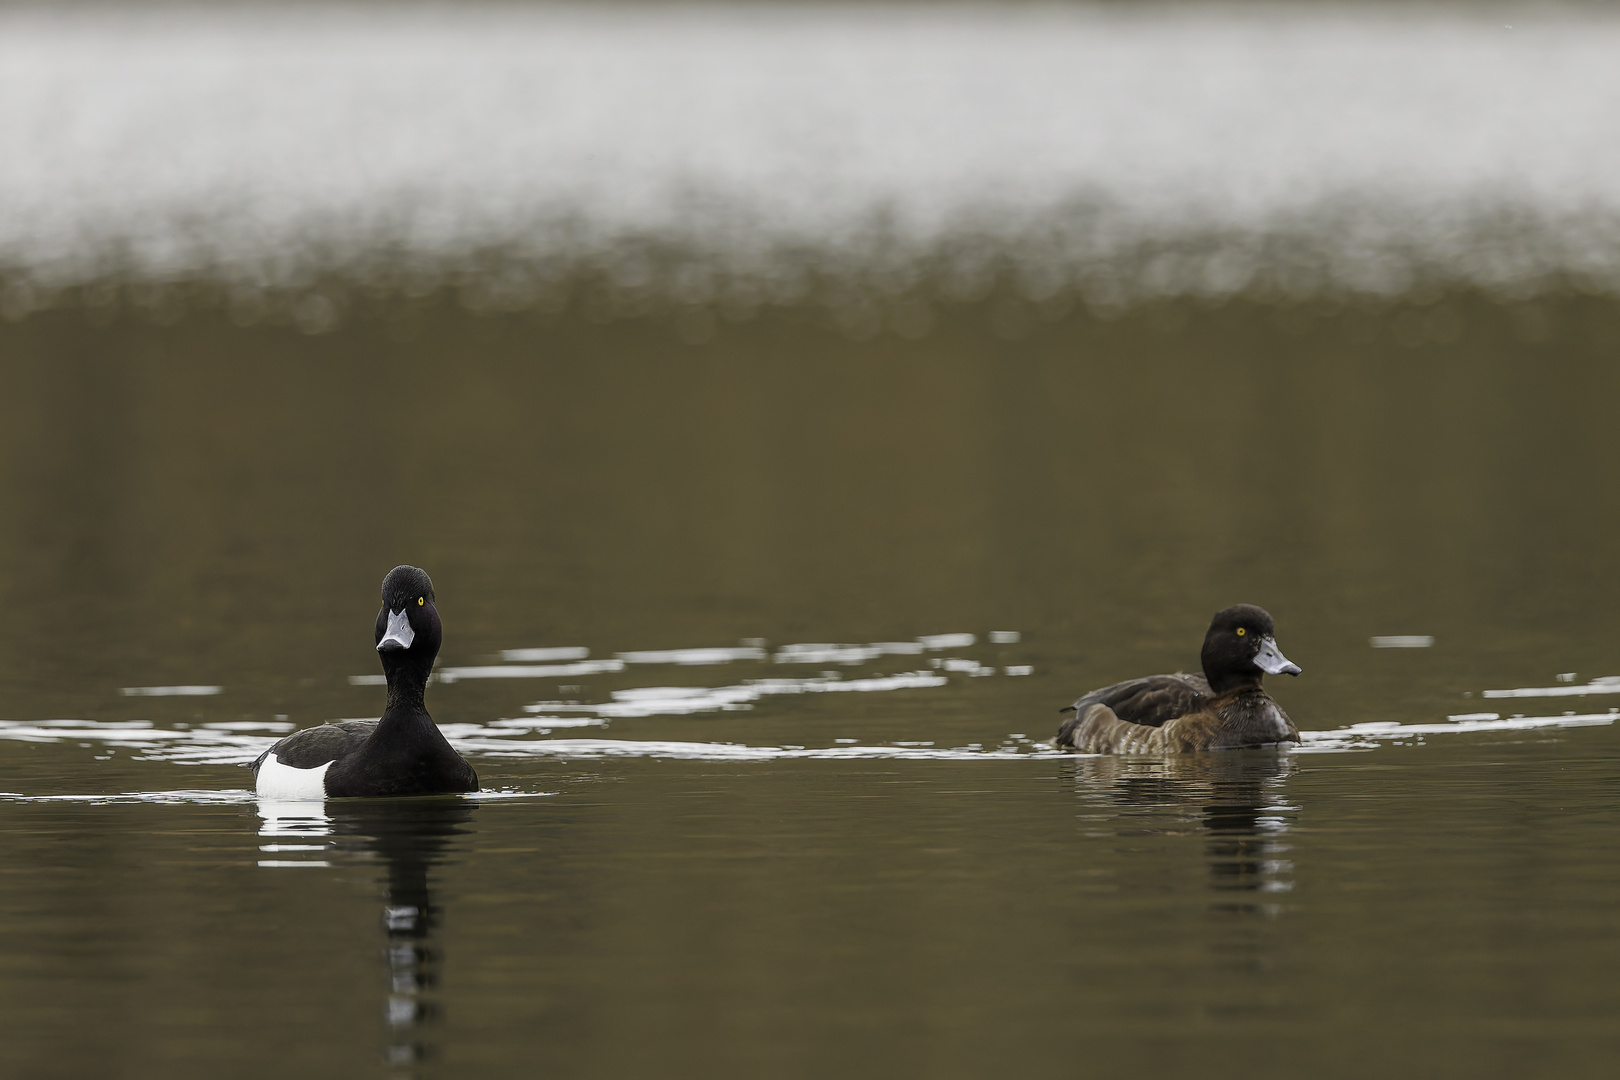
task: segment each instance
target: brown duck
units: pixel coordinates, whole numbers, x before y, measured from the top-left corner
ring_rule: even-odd
[[[1238,604],[1214,615],[1201,650],[1202,676],[1179,673],[1134,679],[1089,692],[1063,712],[1075,712],[1062,723],[1056,741],[1058,747],[1092,753],[1156,754],[1263,746],[1301,741],[1295,724],[1261,687],[1264,674],[1300,674],[1302,669],[1288,660],[1276,645],[1272,616],[1256,605]]]

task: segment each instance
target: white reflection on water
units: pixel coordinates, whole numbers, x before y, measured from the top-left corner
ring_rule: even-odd
[[[875,746],[840,737],[832,747],[778,746],[660,740],[550,738],[555,731],[609,726],[613,721],[745,711],[774,696],[938,690],[952,684],[951,676],[1029,676],[1033,666],[1010,664],[998,669],[971,657],[935,656],[920,670],[846,678],[836,670],[814,676],[751,678],[720,686],[636,686],[611,689],[607,701],[547,700],[523,706],[527,716],[440,725],[454,747],[471,756],[522,758],[670,757],[727,760],[894,758],[983,759],[1045,757],[1058,752],[1019,733],[992,750],[978,744],[947,748],[913,740]],[[973,633],[950,633],[859,645],[816,643],[789,644],[769,653],[763,640],[749,639],[737,647],[663,649],[621,653],[613,659],[587,660],[588,648],[571,646],[503,650],[501,656],[522,660],[575,658],[563,663],[453,666],[440,669],[440,680],[449,683],[461,678],[570,676],[624,672],[631,666],[713,666],[726,663],[864,663],[886,656],[909,656],[976,645]],[[293,726],[278,716],[275,721],[226,720],[161,727],[148,720],[102,721],[75,719],[0,721],[0,739],[41,743],[71,743],[103,749],[98,761],[122,749],[135,760],[208,765],[249,763]],[[1620,717],[1620,708],[1608,712],[1536,717],[1479,712],[1451,715],[1445,724],[1403,724],[1392,721],[1363,722],[1331,731],[1303,731],[1300,753],[1362,751],[1386,744],[1418,743],[1431,736],[1614,724]],[[1620,692],[1620,678],[1604,677],[1589,684],[1483,692],[1486,697],[1557,696]],[[48,797],[65,801],[192,801],[190,792]],[[1007,645],[1021,639],[1017,631],[996,631],[991,641]],[[230,802],[250,794],[234,790],[205,796]],[[382,682],[381,677],[364,676],[350,682]],[[0,792],[3,799],[28,797]]]
[[[1376,649],[1407,649],[1430,648],[1435,644],[1435,638],[1431,635],[1382,635],[1370,637],[1370,645]]]
[[[461,749],[491,756],[538,756],[577,759],[624,757],[646,757],[716,761],[833,760],[867,759],[888,760],[1017,760],[1066,756],[1043,742],[1018,748],[987,749],[975,744],[951,749],[917,745],[838,745],[820,748],[651,740],[577,739],[551,739],[514,743],[498,743],[465,738],[455,743]]]
[[[1529,687],[1499,690],[1484,690],[1482,696],[1488,699],[1523,698],[1538,698],[1620,694],[1620,676],[1607,676],[1595,679],[1584,685],[1560,685],[1548,687]]]
[[[536,717],[529,719],[504,719],[485,724],[448,724],[441,727],[451,744],[464,754],[495,758],[556,758],[659,757],[713,760],[852,759],[997,760],[1087,756],[1053,748],[1049,743],[1011,734],[999,747],[987,749],[980,743],[940,749],[911,740],[885,745],[859,745],[840,738],[830,747],[776,746],[660,740],[534,738],[554,727],[597,725],[601,720]],[[274,737],[199,730],[175,730],[113,722],[82,721],[0,722],[0,738],[39,742],[110,742],[140,751],[135,759],[183,764],[240,764],[252,760],[274,741]],[[1610,725],[1620,720],[1620,709],[1604,713],[1498,718],[1491,714],[1467,714],[1442,724],[1403,724],[1392,721],[1365,722],[1327,731],[1303,731],[1301,747],[1280,749],[1295,753],[1330,753],[1369,750],[1386,743],[1421,743],[1425,737]],[[0,791],[0,800],[108,802],[129,801],[249,801],[253,793],[234,789],[216,792],[177,791],[146,794],[33,796]],[[683,699],[669,688],[648,688],[666,696],[651,699],[672,704]],[[528,792],[481,792],[473,798],[528,797]]]
[[[439,668],[435,673],[438,681],[449,684],[464,679],[499,679],[573,677],[619,672],[625,668],[625,661],[618,659],[600,659],[558,664],[524,665],[518,664],[451,666]]]
[[[764,649],[756,646],[741,646],[638,651],[618,653],[616,658],[630,664],[668,664],[686,666],[704,666],[746,661],[763,662],[768,656]]]
[[[618,659],[600,659],[554,664],[515,664],[449,666],[436,669],[429,681],[447,684],[469,679],[523,679],[585,676],[615,673],[624,670],[625,661]],[[355,686],[386,686],[386,677],[381,674],[348,675],[349,684]],[[554,650],[505,650],[520,653],[545,652]]]
[[[998,669],[964,657],[936,657],[929,660],[933,669],[845,679],[837,671],[806,678],[760,678],[718,687],[647,686],[613,689],[607,702],[544,701],[525,706],[526,717],[440,725],[447,738],[464,753],[503,756],[557,755],[604,756],[605,751],[588,749],[591,740],[550,741],[548,750],[536,749],[555,730],[606,726],[611,720],[748,710],[765,697],[827,693],[874,693],[939,689],[950,684],[949,674],[993,676]],[[235,720],[159,727],[149,720],[101,721],[74,719],[0,722],[0,739],[53,743],[72,742],[128,751],[135,760],[188,764],[242,764],[250,762],[294,726],[279,717],[274,721]],[[530,678],[611,674],[627,670],[628,664],[687,666],[740,662],[762,664],[771,658],[762,639],[748,639],[739,647],[647,650],[601,660],[576,659],[568,663],[449,666],[438,670],[437,680],[448,684],[466,678]],[[775,658],[791,664],[842,650],[858,650],[862,660],[890,654],[918,656],[925,651],[974,646],[978,638],[969,632],[921,636],[913,641],[856,646],[807,644],[783,646]],[[585,646],[503,650],[501,655],[525,659],[589,655]],[[797,747],[749,749],[765,756],[816,752]],[[349,676],[351,685],[383,685],[382,675]],[[1030,666],[1006,668],[1007,674],[1029,674]],[[717,753],[732,757],[737,749],[728,745]],[[653,748],[688,744],[653,743]],[[980,748],[971,745],[962,751],[975,754]]]
[[[259,799],[252,789],[176,789],[139,792],[37,795],[12,792],[0,792],[0,801],[28,803],[73,803],[91,805],[161,804],[226,805],[258,804],[261,818],[286,822],[285,831],[277,833],[262,831],[268,824],[261,828],[261,835],[300,835],[302,828],[298,823],[303,820],[325,820],[321,802],[283,802]],[[545,797],[554,793],[503,789],[485,789],[473,793],[453,797],[477,802]]]
[[[489,727],[547,733],[553,729],[596,727],[606,726],[609,720],[598,717],[577,717],[531,716],[532,717],[502,719],[491,722]],[[441,725],[441,731],[446,727],[455,728],[457,725]]]
[[[772,655],[761,645],[665,649],[621,652],[611,659],[581,659],[567,663],[534,664],[454,665],[437,668],[430,681],[448,684],[470,679],[520,679],[581,677],[622,672],[629,665],[711,666],[741,662],[791,664],[837,664],[852,666],[867,663],[887,655],[919,655],[926,651],[972,647],[978,638],[971,633],[924,636],[914,641],[849,644],[808,643],[784,645]],[[588,654],[588,648],[502,649],[503,660],[546,658],[568,654]],[[934,668],[977,675],[992,674],[995,670],[970,659],[949,658],[932,660]],[[379,674],[349,675],[348,682],[355,686],[386,686],[386,678]]]
[[[261,822],[259,834],[261,841],[259,853],[282,856],[295,854],[294,858],[259,858],[256,864],[261,868],[291,868],[328,867],[333,864],[329,859],[312,857],[310,853],[328,854],[332,852],[331,841],[322,839],[332,834],[331,819],[324,812],[322,803],[289,802],[261,799],[255,800]],[[320,843],[286,843],[283,838],[310,840],[321,839]]]
[[[524,663],[545,663],[586,659],[590,653],[587,647],[542,647],[540,648],[519,648],[502,650],[500,654],[502,661]]]
[[[1503,719],[1494,714],[1464,714],[1452,717],[1446,724],[1403,724],[1392,721],[1365,722],[1334,730],[1301,732],[1303,743],[1295,752],[1306,753],[1370,749],[1383,742],[1421,741],[1427,736],[1611,725],[1620,720],[1620,709],[1605,713],[1583,714],[1568,713],[1550,717],[1533,717],[1517,716]]]
[[[988,676],[995,674],[996,669],[971,659],[955,658],[943,658],[932,661],[933,665],[936,669],[956,673],[966,674],[972,677]]]
[[[224,721],[206,723],[200,726],[207,729],[226,731],[248,731],[261,730],[279,732],[287,732],[294,729],[295,725],[289,722],[279,721],[270,722],[258,721]]]
[[[93,741],[104,745],[140,751],[137,759],[206,764],[233,763],[252,760],[278,737],[208,727],[195,729],[187,727],[161,728],[148,721],[104,721],[73,719],[55,719],[36,721],[0,721],[0,739],[42,743]]]
[[[780,664],[830,664],[859,665],[888,655],[905,656],[941,650],[969,648],[975,645],[977,638],[973,633],[949,633],[922,636],[913,641],[878,642],[867,644],[801,643],[782,645],[772,657],[773,662]]]
[[[822,643],[803,643],[782,646],[772,657],[775,663],[813,664],[820,665],[833,664],[854,665],[863,664],[887,655],[920,655],[924,648],[919,642],[881,642],[865,645]]]
[[[215,805],[245,804],[255,801],[255,792],[245,789],[179,789],[164,791],[82,794],[35,795],[11,792],[0,792],[0,801],[35,803],[76,803],[90,805],[114,805],[136,803],[163,804],[192,804]]]
[[[1596,8],[1546,9],[1508,33],[1494,7],[1371,5],[1076,7],[1009,5],[637,8],[635,12],[545,5],[412,7],[241,4],[210,8],[0,11],[0,258],[44,287],[120,272],[162,279],[201,273],[290,288],[334,270],[365,276],[369,257],[401,252],[417,277],[452,278],[499,245],[533,259],[534,272],[477,280],[480,304],[531,305],[558,264],[611,266],[614,277],[708,304],[726,280],[700,265],[663,268],[616,256],[626,238],[668,238],[775,291],[800,288],[776,255],[806,248],[859,268],[879,291],[904,287],[926,252],[952,236],[979,236],[1015,253],[1032,299],[1069,284],[1104,302],[1128,294],[1226,294],[1256,285],[1299,295],[1333,289],[1402,292],[1423,275],[1519,288],[1565,273],[1599,287],[1620,285],[1620,142],[1612,134],[1620,97],[1620,20]],[[341,301],[312,291],[298,302],[299,324],[319,329],[339,318]],[[969,294],[985,270],[971,258],[948,274]],[[18,285],[6,303],[26,310],[29,289]]]
[[[741,684],[721,687],[646,687],[614,690],[609,703],[581,704],[567,702],[540,702],[525,706],[525,711],[540,713],[584,712],[607,718],[628,718],[746,710],[763,697],[817,693],[867,693],[944,687],[949,681],[944,675],[920,671],[901,674],[844,680],[834,672],[815,678],[792,679],[784,678],[749,680]]]

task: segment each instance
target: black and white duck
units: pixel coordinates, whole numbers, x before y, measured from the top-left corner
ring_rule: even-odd
[[[425,690],[443,635],[430,576],[416,566],[402,565],[393,569],[382,582],[383,606],[376,619],[375,641],[387,682],[387,703],[380,719],[334,722],[294,732],[274,744],[253,763],[257,795],[263,799],[294,801],[356,796],[403,796],[473,792],[479,788],[475,771],[450,745],[425,708]]]
[[[1266,746],[1301,741],[1297,727],[1261,686],[1265,674],[1299,675],[1302,669],[1288,660],[1277,646],[1272,615],[1257,606],[1239,603],[1214,615],[1201,650],[1202,675],[1179,673],[1134,679],[1091,691],[1063,711],[1075,712],[1061,724],[1055,745],[1090,753],[1156,754]]]

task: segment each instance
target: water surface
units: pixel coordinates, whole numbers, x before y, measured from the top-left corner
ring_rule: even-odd
[[[1613,674],[1612,453],[1605,429],[1616,312],[1605,301],[1542,302],[1553,338],[1525,344],[1502,307],[1460,295],[1432,304],[1334,311],[1179,307],[1106,322],[1075,315],[1008,342],[982,307],[959,310],[929,339],[853,342],[812,315],[731,326],[705,346],[686,345],[668,324],[479,319],[429,305],[417,336],[400,344],[386,319],[315,338],[194,317],[170,327],[44,315],[6,328],[5,629],[3,960],[7,1053],[20,1075],[261,1073],[507,1075],[517,1067],[585,1074],[953,1074],[1197,1067],[1224,1075],[1412,1069],[1440,1075],[1600,1075],[1612,1058],[1615,744]],[[381,573],[408,558],[433,572],[448,630],[430,706],[498,798],[284,808],[256,806],[240,767],[282,730],[380,708],[370,631]],[[1303,752],[1210,755],[1166,763],[1074,758],[1045,749],[1061,704],[1102,681],[1192,664],[1210,610],[1239,599],[1266,603],[1303,675],[1274,691],[1311,736]],[[1442,310],[1459,320],[1457,340],[1402,345],[1398,327]]]

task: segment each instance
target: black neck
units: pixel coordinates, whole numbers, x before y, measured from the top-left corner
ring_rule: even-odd
[[[1257,671],[1250,673],[1227,673],[1220,675],[1206,671],[1205,676],[1214,694],[1223,694],[1247,691],[1262,691],[1262,674]]]
[[[385,653],[384,666],[387,683],[387,699],[385,715],[415,712],[425,713],[425,689],[431,670],[431,658],[426,666],[403,659],[393,663]]]

